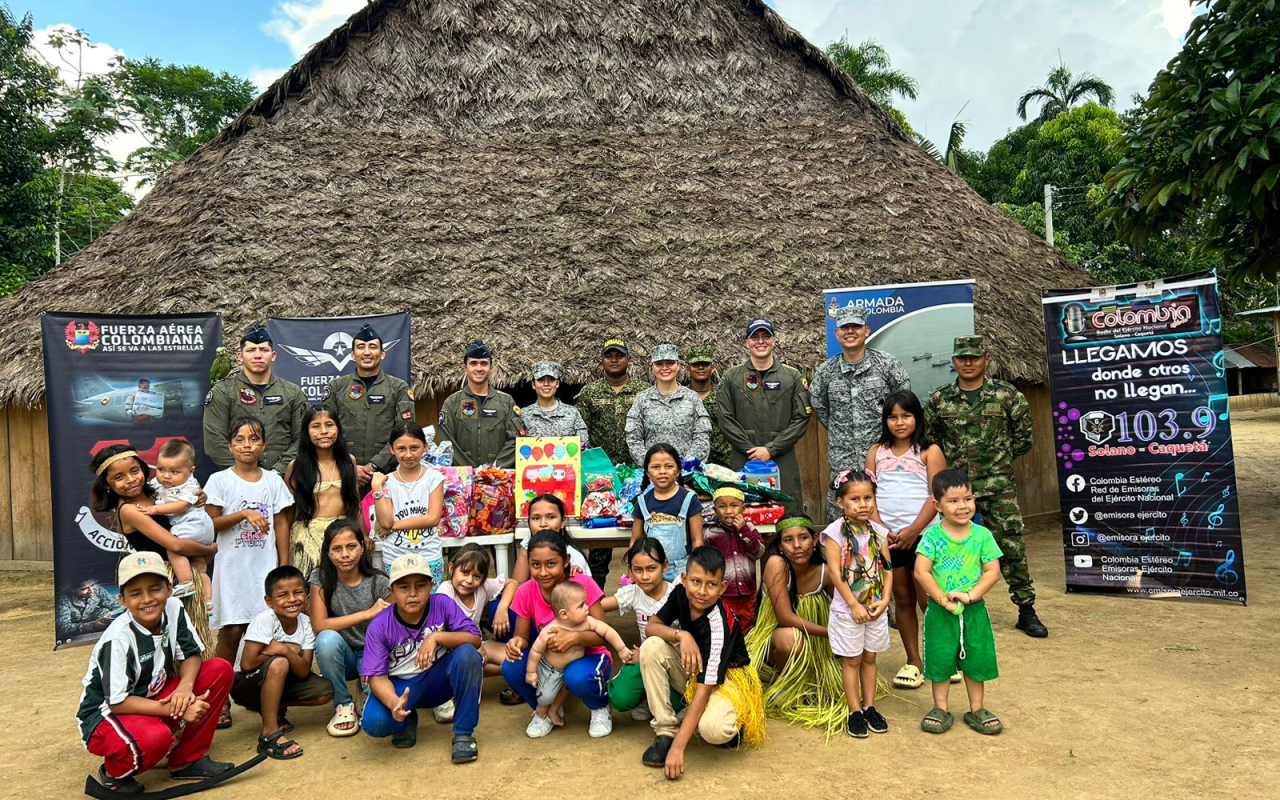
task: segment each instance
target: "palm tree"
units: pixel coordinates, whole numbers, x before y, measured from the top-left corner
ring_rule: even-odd
[[[951,171],[958,174],[967,166],[967,157],[962,148],[964,138],[967,131],[967,123],[956,118],[951,125],[945,152],[939,150],[933,142],[919,133],[914,134],[917,143],[928,155],[945,166]]]
[[[1114,89],[1100,78],[1087,72],[1074,76],[1070,68],[1060,61],[1059,65],[1051,69],[1045,86],[1035,87],[1023,94],[1017,104],[1016,112],[1023,121],[1027,120],[1027,106],[1031,101],[1041,101],[1040,113],[1035,121],[1039,123],[1046,122],[1081,102],[1088,95],[1093,95],[1099,104],[1109,107],[1114,99]]]
[[[891,60],[885,48],[872,38],[854,46],[849,43],[846,36],[827,45],[826,52],[876,103],[884,107],[890,108],[895,94],[913,100],[917,98],[918,86],[916,80],[906,73],[891,67]]]

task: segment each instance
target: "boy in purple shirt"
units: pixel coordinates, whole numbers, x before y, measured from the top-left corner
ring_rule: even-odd
[[[361,674],[367,680],[371,695],[363,711],[361,726],[369,736],[379,738],[391,735],[393,747],[406,748],[416,745],[418,709],[436,707],[452,699],[456,708],[453,722],[452,761],[458,764],[476,760],[478,752],[474,732],[478,719],[483,660],[478,651],[481,641],[480,630],[451,598],[431,594],[432,582],[429,562],[415,553],[398,556],[390,567],[391,591],[395,605],[380,612],[367,627]]]

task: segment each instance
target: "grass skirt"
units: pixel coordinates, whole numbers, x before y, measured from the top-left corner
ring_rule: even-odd
[[[759,747],[766,737],[766,717],[763,699],[763,691],[759,676],[753,666],[747,666],[728,669],[726,680],[716,691],[730,701],[734,708],[743,743],[752,747]],[[692,703],[697,685],[696,676],[692,676],[686,686],[685,699],[687,703]]]

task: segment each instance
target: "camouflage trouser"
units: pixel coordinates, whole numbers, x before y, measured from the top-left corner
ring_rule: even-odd
[[[1017,606],[1032,605],[1035,599],[1033,583],[1026,558],[1023,536],[1024,526],[1015,492],[977,498],[976,506],[980,524],[989,529],[1003,554],[1000,560],[1000,568],[1011,598]]]
[[[587,561],[590,568],[591,576],[598,586],[604,588],[613,554],[612,548],[593,548],[587,552]]]

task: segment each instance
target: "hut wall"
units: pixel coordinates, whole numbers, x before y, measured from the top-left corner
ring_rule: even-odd
[[[10,406],[0,409],[0,454],[6,456],[0,466],[0,568],[48,568],[53,561],[52,510],[49,477],[49,449],[46,409],[27,410]],[[1035,423],[1035,448],[1016,464],[1020,501],[1025,515],[1055,512],[1059,509],[1053,447],[1053,430],[1048,390],[1042,387],[1022,387],[1032,406]],[[826,457],[827,433],[816,421],[796,447],[801,470],[805,512],[819,521],[825,514],[825,497],[829,474]],[[422,397],[415,402],[418,420],[425,424],[435,424],[445,394]]]
[[[1269,408],[1280,407],[1280,395],[1275,392],[1243,394],[1229,397],[1229,409],[1233,411],[1256,410]]]

